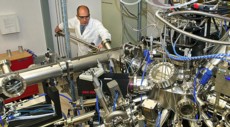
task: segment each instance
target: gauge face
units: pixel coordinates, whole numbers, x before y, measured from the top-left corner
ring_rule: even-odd
[[[16,75],[11,75],[9,76],[4,78],[2,82],[3,86],[2,84],[3,95],[4,94],[9,97],[16,97],[21,95],[25,90],[26,86],[23,81],[23,80],[20,76]]]
[[[152,73],[152,77],[154,81],[158,82],[167,80],[171,77],[172,73],[171,75],[172,71],[172,69],[168,66],[162,65],[164,66],[160,66],[151,72]]]
[[[16,79],[12,79],[8,81],[5,83],[5,91],[9,94],[15,94],[20,93],[21,90],[22,92],[23,88],[23,84],[20,80]]]
[[[176,77],[175,73],[175,69],[174,65],[170,64],[172,63],[164,62],[160,62],[162,63],[159,63],[153,66],[150,70],[149,74],[149,78],[151,82],[157,85],[157,87],[162,88],[166,88],[171,86],[175,81],[175,77]]]

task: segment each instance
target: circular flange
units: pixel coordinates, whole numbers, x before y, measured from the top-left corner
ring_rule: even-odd
[[[224,121],[225,126],[229,127],[230,125],[230,110],[227,110],[223,113],[222,118]]]
[[[182,99],[178,102],[177,107],[176,109],[180,116],[187,118],[194,118],[197,113],[198,110],[196,105],[192,100],[185,97],[185,98]]]
[[[3,94],[9,97],[16,97],[21,95],[25,91],[26,87],[25,81],[18,75],[14,74],[8,76],[4,78],[3,77],[2,84],[2,90]]]
[[[175,70],[175,66],[173,64],[166,62],[162,62],[157,64],[152,67],[149,73],[149,77],[150,81],[157,85],[160,88],[166,88],[170,86],[176,81]]]

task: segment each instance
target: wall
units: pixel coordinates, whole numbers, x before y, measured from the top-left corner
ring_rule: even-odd
[[[128,42],[137,43],[138,41],[138,37],[137,39],[138,32],[132,29],[137,29],[138,23],[137,19],[138,11],[138,4],[129,6],[129,5],[122,5],[119,0],[102,0],[102,11],[103,23],[108,30],[109,30],[112,35],[112,47],[119,47]],[[141,19],[142,17],[141,23],[141,25],[143,29],[146,25],[146,2],[142,2],[142,8]],[[141,31],[142,35],[144,35],[146,34],[146,30],[145,29]],[[127,11],[123,10],[126,8],[130,13],[134,14],[132,15],[127,13]],[[125,1],[130,3],[134,1],[131,0],[125,0]]]
[[[101,11],[101,0],[66,0],[67,2],[67,8],[68,18],[72,18],[72,17],[76,16],[76,10],[79,5],[87,5],[91,11],[90,10],[91,17],[93,17],[101,21],[102,20]],[[61,10],[60,8],[56,8],[56,4],[57,6],[59,5],[60,7],[60,0],[49,0],[50,13],[51,19],[52,32],[53,36],[55,52],[58,53],[57,39],[56,39],[54,30],[57,25],[58,24],[62,22],[62,17],[60,16],[61,12]],[[76,57],[76,45],[72,43],[71,44],[72,57]],[[59,43],[64,43],[64,40],[60,38],[59,41]],[[62,53],[61,54],[61,55],[64,54],[63,51],[65,49],[61,49],[61,47],[59,47]]]
[[[111,46],[114,47],[118,47],[122,46],[122,21],[120,9],[120,1],[118,0],[102,0],[102,20],[103,24],[109,31],[111,35],[112,40]]]
[[[36,53],[37,55],[41,55],[45,53],[46,51],[46,44],[45,40],[43,23],[42,18],[40,3],[40,0],[0,0],[0,15],[10,14],[14,13],[18,16],[19,20],[19,23],[21,32],[12,34],[4,35],[0,34],[0,53],[5,53],[7,49],[16,50],[17,50],[19,45],[23,46],[25,48],[30,49]]]
[[[159,37],[162,31],[158,31],[161,30],[162,30],[163,26],[164,26],[162,22],[158,19],[155,17],[155,15],[156,11],[160,8],[158,8],[149,4],[147,6],[148,10],[147,13],[148,11],[147,16],[147,27],[148,25],[147,30],[147,36],[153,36],[154,38]],[[157,27],[157,28],[155,27],[156,25]]]

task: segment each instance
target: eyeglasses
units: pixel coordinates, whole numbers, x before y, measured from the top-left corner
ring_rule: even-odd
[[[89,19],[90,15],[86,16],[77,16],[81,19]]]

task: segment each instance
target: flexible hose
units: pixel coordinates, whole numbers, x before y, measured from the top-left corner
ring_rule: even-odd
[[[180,8],[187,5],[191,4],[195,2],[197,2],[197,0],[192,0],[188,2],[182,4],[178,4],[171,6],[173,5],[168,4],[164,4],[159,1],[155,0],[154,1],[156,2],[150,2],[149,0],[145,0],[148,4],[161,8],[165,9]]]
[[[173,12],[168,14],[167,16],[170,16],[168,17],[172,16],[184,14],[193,14],[206,16],[211,17],[217,18],[225,20],[230,21],[230,18],[215,14],[205,12],[201,11],[175,11]]]
[[[215,44],[230,45],[230,42],[222,41],[220,41],[209,39],[195,35],[188,32],[182,30],[176,27],[167,21],[159,15],[159,11],[160,13],[159,9],[156,13],[156,17],[165,24],[176,31],[187,36],[191,38],[205,42],[213,43]],[[187,12],[198,12],[196,13],[194,14],[204,14],[204,12],[201,13],[197,11],[183,11],[184,13]],[[220,16],[212,14],[209,14],[210,16],[215,17],[220,17]],[[170,13],[170,17],[171,16],[175,14],[181,14],[179,13]],[[226,20],[230,21],[230,18],[225,18],[221,17],[222,19],[226,19]]]

